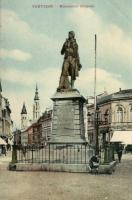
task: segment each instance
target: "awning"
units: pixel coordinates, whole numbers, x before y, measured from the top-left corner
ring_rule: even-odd
[[[110,141],[113,142],[121,142],[125,144],[132,144],[132,131],[114,131],[113,135]]]
[[[1,137],[0,140],[0,145],[7,145],[7,144]]]

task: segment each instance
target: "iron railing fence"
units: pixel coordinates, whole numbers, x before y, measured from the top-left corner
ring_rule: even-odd
[[[15,157],[15,162],[20,163],[56,163],[75,164],[85,164],[89,163],[89,160],[94,153],[94,149],[90,148],[90,146],[86,143],[49,143],[45,144],[36,144],[23,146],[21,145],[14,145],[13,150],[13,154],[15,154],[14,159]]]

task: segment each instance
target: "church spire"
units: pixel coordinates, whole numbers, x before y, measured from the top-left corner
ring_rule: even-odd
[[[34,100],[39,100],[38,91],[38,87],[36,83],[36,88]]]
[[[23,105],[21,112],[21,128],[22,130],[27,128],[27,112],[26,107],[24,102]]]
[[[34,99],[33,112],[33,121],[39,120],[38,119],[40,116],[40,108],[39,101],[38,88],[38,87],[36,83],[35,95]]]
[[[27,112],[26,107],[24,102],[23,105],[22,109],[21,114],[27,114]]]

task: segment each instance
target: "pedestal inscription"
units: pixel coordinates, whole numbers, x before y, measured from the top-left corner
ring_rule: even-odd
[[[83,109],[83,104],[85,101],[84,97],[81,96],[77,90],[70,90],[72,91],[64,92],[57,92],[52,99],[54,101],[53,110],[53,117],[52,130],[52,134],[51,141],[56,142],[84,142],[84,128]]]

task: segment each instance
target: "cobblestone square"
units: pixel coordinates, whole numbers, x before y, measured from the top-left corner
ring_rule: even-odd
[[[68,200],[127,200],[132,200],[132,191],[131,187],[132,183],[132,153],[123,155],[122,163],[118,164],[115,172],[111,175],[97,175],[77,173],[65,173],[59,172],[61,173],[45,172],[14,172],[5,170],[7,161],[4,162],[5,169],[1,167],[0,174],[0,199],[5,200]],[[2,167],[2,161],[0,165]]]

